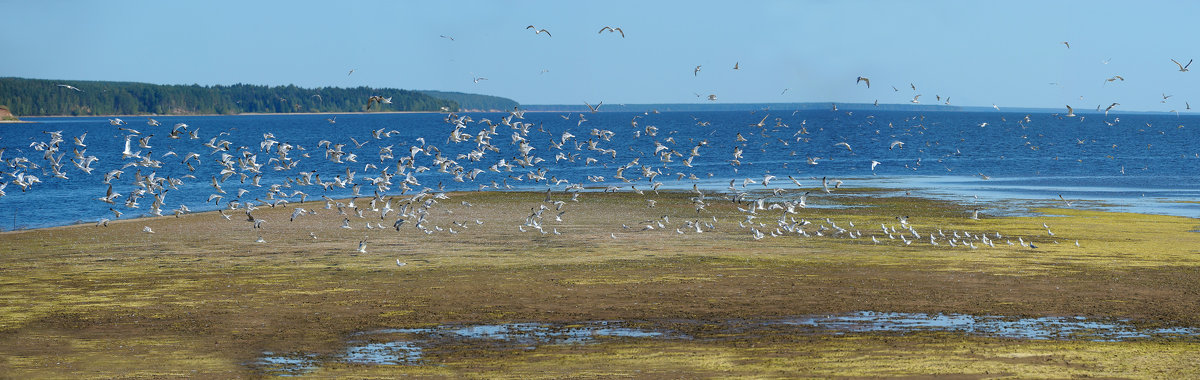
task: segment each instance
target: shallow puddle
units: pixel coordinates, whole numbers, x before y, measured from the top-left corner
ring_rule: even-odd
[[[424,359],[425,352],[452,347],[532,350],[542,345],[565,344],[591,344],[607,339],[706,339],[748,337],[770,330],[809,335],[866,333],[945,332],[961,333],[978,336],[1035,340],[1067,340],[1116,341],[1136,339],[1200,339],[1200,328],[1139,328],[1124,321],[1091,320],[1080,317],[1017,318],[998,316],[977,316],[958,314],[938,314],[857,312],[837,315],[814,315],[768,320],[732,320],[717,324],[701,321],[668,321],[663,323],[682,331],[707,331],[704,336],[695,337],[672,329],[641,328],[655,325],[649,321],[634,323],[619,321],[600,321],[569,324],[521,323],[478,325],[445,325],[429,328],[399,329],[384,329],[360,332],[351,336],[346,349],[339,354],[323,357],[309,353],[266,353],[251,365],[264,374],[278,376],[299,376],[319,368],[322,361],[366,365],[434,365]]]

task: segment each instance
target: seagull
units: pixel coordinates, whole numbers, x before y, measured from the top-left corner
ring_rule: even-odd
[[[1109,110],[1110,110],[1116,106],[1121,104],[1114,102],[1104,110],[1106,116],[1108,114]]]
[[[144,226],[143,231],[143,232],[152,234],[155,232],[148,226]]]
[[[707,96],[707,100],[711,101],[715,101],[717,100],[717,96],[715,94],[711,94]]]
[[[534,28],[536,27],[532,25],[528,25],[525,29],[534,29],[536,34],[546,33],[548,37],[552,37],[551,33],[545,29],[540,29]]]
[[[370,96],[368,100],[368,105],[367,109],[369,110],[373,103],[379,103],[382,108],[382,104],[392,104],[391,97],[385,98],[380,95],[376,95],[374,96]]]
[[[352,69],[348,72],[347,76],[350,76],[355,70],[356,69]]]
[[[79,92],[84,92],[81,90],[73,86],[64,84],[59,84],[56,86],[62,87]]]
[[[360,240],[357,251],[359,253],[363,253],[363,254],[367,253],[366,250],[366,239],[362,239],[364,240]]]
[[[623,32],[621,28],[620,27],[614,28],[609,26],[605,26],[599,30],[598,35],[606,30],[610,32],[619,32],[623,39],[625,37]]]
[[[475,83],[479,83],[479,81],[484,80],[488,80],[488,78],[480,77],[476,77],[472,72],[473,82]]]
[[[910,102],[915,104],[919,103],[918,99],[921,95],[922,94],[917,94]]]
[[[735,64],[733,68],[735,70],[740,70],[740,62],[735,62]]]
[[[1065,41],[1061,42],[1063,44],[1067,47],[1066,48],[1070,49],[1070,47],[1069,42]]]
[[[837,146],[844,146],[848,151],[852,152],[852,148],[851,147],[848,143],[844,142],[840,142],[834,145]]]
[[[603,101],[600,101],[596,106],[592,106],[586,102],[584,102],[586,106],[590,109],[591,113],[595,113],[598,112],[599,107],[603,104]]]
[[[894,148],[899,147],[903,149],[904,142],[897,140],[892,142],[891,142],[889,146],[889,150],[893,150]]]
[[[858,76],[856,82],[856,84],[860,82],[865,82],[867,86],[867,88],[870,88],[870,82],[868,78],[860,76]]]
[[[697,76],[699,71],[701,70],[701,66],[699,65],[694,68],[694,76]]]
[[[1064,116],[1069,117],[1073,117],[1077,116],[1073,113],[1073,109],[1071,106],[1067,105],[1066,106],[1069,112]]]
[[[398,267],[402,267],[407,265],[407,263],[403,262],[402,262],[398,259],[396,259],[396,264]]]
[[[882,163],[881,162],[873,160],[872,159],[870,168],[873,172],[875,170],[876,166],[877,166]]]
[[[1179,71],[1182,72],[1187,72],[1189,67],[1193,60],[1189,60],[1188,64],[1184,65],[1173,59],[1170,60],[1175,63],[1179,67]]]
[[[454,41],[454,38],[450,36],[445,35],[441,35],[438,37],[449,39],[450,41]]]

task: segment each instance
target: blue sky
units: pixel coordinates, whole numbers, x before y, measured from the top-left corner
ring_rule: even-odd
[[[949,97],[953,105],[1062,108],[1067,103],[1082,111],[1119,101],[1121,110],[1155,111],[1184,110],[1184,101],[1200,103],[1200,64],[1183,73],[1170,60],[1200,59],[1191,18],[1200,13],[1200,2],[1006,1],[983,2],[965,1],[433,1],[408,2],[230,1],[0,1],[8,16],[0,26],[0,76],[68,80],[110,80],[173,84],[235,84],[390,87],[458,91],[505,96],[526,104],[665,103],[703,102],[694,94],[716,94],[719,102],[854,102],[907,103],[918,93],[922,104],[937,103],[935,96]],[[624,29],[626,37],[597,31],[606,24]],[[551,31],[550,37],[524,29],[529,24]],[[859,75],[871,78],[871,89],[854,82]],[[1126,81],[1105,82],[1117,74]],[[489,78],[475,83],[472,75]]]

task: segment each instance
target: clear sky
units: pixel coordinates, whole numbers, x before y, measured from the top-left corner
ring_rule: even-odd
[[[64,80],[106,80],[174,84],[246,84],[348,87],[363,86],[472,92],[508,97],[525,104],[666,103],[703,102],[694,94],[716,94],[719,102],[854,102],[907,103],[918,93],[922,104],[936,104],[935,94],[963,106],[1036,107],[1089,109],[1119,101],[1121,110],[1185,112],[1185,101],[1196,101],[1200,112],[1200,63],[1181,73],[1173,62],[1200,58],[1193,17],[1200,14],[1200,2],[1192,1],[578,1],[44,1],[0,0],[5,16],[0,28],[0,76]],[[622,28],[626,35],[596,32],[606,25]],[[552,37],[525,29],[528,24],[549,30]],[[854,82],[859,75],[871,78],[871,89]],[[1105,82],[1117,74],[1126,80]]]

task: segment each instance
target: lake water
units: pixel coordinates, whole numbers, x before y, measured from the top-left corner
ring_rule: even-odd
[[[481,149],[476,137],[490,128],[482,119],[497,123],[509,113],[467,113],[472,120],[456,128],[463,137],[456,142],[448,140],[456,129],[445,114],[378,114],[155,117],[162,126],[148,126],[146,117],[123,118],[138,135],[110,124],[108,118],[29,118],[37,123],[0,125],[0,183],[7,183],[0,201],[0,229],[47,227],[114,218],[111,207],[128,218],[148,215],[153,193],[139,199],[137,208],[125,205],[129,195],[150,181],[137,181],[138,174],[178,180],[177,185],[150,190],[162,196],[164,215],[184,205],[192,211],[223,209],[228,201],[298,201],[297,189],[309,195],[308,199],[349,197],[355,183],[366,196],[378,189],[368,181],[386,167],[395,176],[386,194],[401,195],[400,183],[411,173],[410,194],[423,189],[494,191],[493,181],[504,190],[562,190],[575,183],[588,187],[650,188],[655,181],[666,189],[691,189],[693,184],[718,192],[728,187],[728,181],[776,175],[771,187],[796,188],[786,176],[794,176],[804,187],[820,187],[820,177],[842,179],[847,187],[879,187],[913,190],[919,195],[987,202],[1014,199],[1054,202],[1061,196],[1085,207],[1200,217],[1200,153],[1200,117],[1140,114],[1060,118],[1051,114],[942,112],[872,112],[764,110],[755,112],[606,112],[580,113],[527,113],[510,121],[526,123],[529,127],[498,125],[494,134],[484,133],[492,149]],[[347,170],[355,177],[345,188],[299,184],[305,173],[316,173],[325,183],[347,178]],[[110,182],[118,196],[112,205],[97,199],[106,194],[105,174],[118,168],[125,173]],[[70,162],[77,149],[97,158],[89,175]],[[357,155],[356,162],[331,160],[325,147],[345,143],[340,151]],[[226,192],[223,199],[206,203],[224,169],[231,173],[220,185]],[[122,158],[126,138],[131,135],[131,151],[160,162],[157,167],[140,158]],[[41,143],[51,144],[51,131],[61,131],[63,140],[49,159]],[[29,174],[42,180],[23,191],[16,180]],[[177,123],[185,123],[196,139],[181,131],[177,139],[169,136]],[[286,167],[278,162],[281,143],[291,144]],[[529,179],[529,173],[567,181],[555,184]],[[229,142],[227,151],[204,146],[213,139]],[[50,161],[59,161],[66,179],[55,178]],[[412,168],[397,168],[400,157],[412,157]],[[501,159],[515,167],[488,170]],[[391,146],[393,158],[381,157],[381,148]],[[468,173],[480,169],[474,180],[453,173]],[[184,165],[184,156],[194,152],[200,156]],[[86,133],[83,148],[72,139]],[[519,139],[534,149],[521,153]],[[543,161],[517,165],[519,158]],[[684,163],[703,140],[689,166]],[[151,135],[145,149],[137,141]],[[615,178],[622,166],[626,182]],[[378,140],[371,132],[383,129]]]

